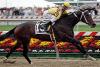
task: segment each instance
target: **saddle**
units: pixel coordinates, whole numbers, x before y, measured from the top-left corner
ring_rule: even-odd
[[[49,31],[51,27],[51,23],[50,22],[40,21],[41,22],[37,22],[35,26],[35,34],[49,34]]]

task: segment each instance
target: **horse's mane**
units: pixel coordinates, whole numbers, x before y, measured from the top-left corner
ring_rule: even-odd
[[[73,13],[77,14],[78,16],[79,12],[80,11],[73,11],[75,12],[71,12],[66,14],[62,14],[60,18],[55,22],[55,25],[61,26],[62,25],[66,25],[66,21],[67,23],[68,21],[67,25],[69,23],[69,24],[74,25],[77,23],[76,15],[75,17]],[[70,23],[68,22],[72,22]],[[76,20],[76,21],[75,22],[75,20]],[[73,23],[73,21],[74,21],[74,22]]]
[[[91,11],[95,11],[96,12],[97,11],[96,8],[88,5],[81,5],[83,6],[79,6],[81,7],[73,12],[71,12],[64,14],[62,14],[60,18],[61,19],[68,16],[73,15],[71,14],[76,13],[80,11],[84,11],[83,12],[87,10],[90,12]]]
[[[71,16],[74,12],[75,13],[79,12],[79,10],[75,10],[77,11],[66,13],[67,14],[62,14],[60,18],[60,19]]]

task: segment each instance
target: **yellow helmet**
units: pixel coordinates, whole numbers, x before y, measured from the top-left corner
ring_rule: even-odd
[[[68,7],[70,7],[71,6],[69,2],[65,2],[64,1],[63,6]]]

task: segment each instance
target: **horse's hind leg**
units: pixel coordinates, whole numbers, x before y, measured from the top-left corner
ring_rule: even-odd
[[[21,45],[21,42],[19,41],[18,40],[14,47],[11,48],[10,52],[8,52],[8,54],[4,57],[2,61],[4,61],[5,62],[10,56],[13,52],[14,51]]]
[[[7,60],[13,52],[14,51],[21,45],[20,41],[17,41],[17,42],[13,48],[12,47],[10,51],[6,56]]]
[[[23,46],[23,55],[27,61],[31,64],[31,61],[28,56],[28,50],[30,39],[25,38],[22,40]]]

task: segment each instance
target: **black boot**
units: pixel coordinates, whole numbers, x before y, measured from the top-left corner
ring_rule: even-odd
[[[52,24],[52,22],[50,20],[45,26],[45,31],[48,32],[49,32],[50,28]]]

